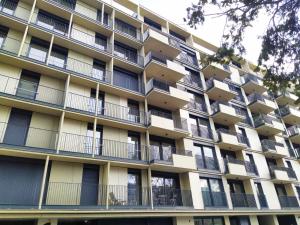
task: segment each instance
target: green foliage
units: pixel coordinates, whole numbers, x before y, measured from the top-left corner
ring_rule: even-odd
[[[197,25],[204,23],[206,18],[211,17],[215,17],[226,16],[226,24],[222,38],[223,44],[215,54],[204,59],[205,63],[216,62],[226,64],[237,57],[241,60],[246,50],[242,43],[244,33],[247,28],[253,25],[260,13],[264,13],[268,15],[269,21],[266,31],[262,37],[262,48],[260,53],[255,71],[259,71],[261,68],[265,68],[264,73],[264,84],[268,87],[271,92],[284,91],[288,88],[293,88],[296,95],[300,98],[300,86],[299,82],[300,72],[300,7],[300,0],[199,0],[197,4],[193,4],[187,8],[187,17],[183,19],[190,27],[197,28]],[[219,8],[221,12],[206,14],[208,6],[214,6]]]

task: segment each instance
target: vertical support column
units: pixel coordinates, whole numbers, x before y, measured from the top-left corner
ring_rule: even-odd
[[[103,25],[104,21],[104,5],[102,2],[101,15],[101,22]]]
[[[30,23],[32,19],[32,17],[34,13],[35,8],[37,0],[34,0],[31,10],[29,17],[27,22]]]
[[[229,209],[233,209],[233,206],[230,193],[230,189],[226,178],[222,176],[222,184],[223,182],[224,191],[226,195],[228,206]]]
[[[64,122],[65,115],[65,111],[63,111],[60,119],[59,126],[58,135],[58,139],[56,149],[56,153],[59,154],[59,151],[61,143],[61,139],[62,129]]]
[[[24,32],[20,46],[18,53],[18,57],[20,57],[21,54],[24,46],[25,41],[27,36],[28,30],[28,25],[27,25]]]
[[[44,193],[45,186],[47,174],[49,162],[49,155],[47,155],[45,163],[43,175],[42,179],[41,192],[40,190],[39,203],[38,208],[41,209],[42,205],[42,204]]]
[[[68,31],[68,38],[70,38],[72,25],[73,17],[73,12],[70,17]]]
[[[53,46],[54,36],[52,33],[50,44],[47,55],[46,61],[46,65],[50,64],[49,63],[49,59],[51,54],[52,48]]]
[[[97,125],[97,118],[94,119],[93,128],[93,137],[92,152],[92,157],[96,156],[95,155],[96,149],[96,135],[97,129],[96,131]]]
[[[108,162],[106,166],[106,168],[104,168],[104,173],[103,184],[104,184],[106,188],[105,193],[105,201],[106,209],[110,208],[109,207],[109,185],[110,181],[109,183],[110,166],[110,162]]]
[[[66,109],[66,104],[68,97],[69,88],[70,82],[70,76],[71,76],[69,73],[66,81],[65,84],[65,91],[64,100],[63,109]]]
[[[148,180],[149,192],[149,196],[151,209],[155,208],[154,207],[153,204],[153,200],[152,185],[152,181],[151,183],[152,177],[151,169],[152,168],[148,167]]]
[[[98,109],[99,95],[99,83],[97,83],[96,90],[96,97],[95,102],[96,100],[95,105],[95,116],[97,116]]]

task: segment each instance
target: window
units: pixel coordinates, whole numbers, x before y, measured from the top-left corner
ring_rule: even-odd
[[[245,162],[246,170],[248,173],[252,173],[253,174],[258,175],[258,173],[254,159],[252,154],[247,153],[245,156]]]
[[[85,140],[84,145],[85,153],[87,153],[92,154],[93,148],[93,141],[94,131],[94,127],[93,123],[88,123],[87,126],[87,131]],[[101,155],[102,137],[102,131],[103,129],[101,125],[96,125],[96,131],[95,135],[96,141],[95,145],[96,147],[95,152],[96,150],[95,155]]]
[[[121,43],[119,42],[115,42],[114,49],[114,54],[120,57],[132,62],[137,63],[137,50]]]
[[[115,19],[115,29],[116,29],[131,36],[135,38],[137,38],[137,28],[118,19]]]
[[[250,117],[246,108],[243,108],[232,104],[231,106],[234,108],[237,114],[244,117],[243,121],[242,122],[246,124],[251,125],[251,121]]]
[[[204,169],[215,170],[219,170],[219,167],[217,159],[215,153],[214,148],[212,147],[202,145],[194,144],[194,152],[195,150],[196,161],[198,169]]]
[[[109,25],[108,21],[109,19],[108,13],[104,12],[103,17],[103,23],[107,25]],[[97,20],[100,22],[102,22],[102,11],[98,9],[97,12]]]
[[[171,30],[169,31],[171,32],[169,32],[171,36],[175,37],[175,38],[179,39],[184,42],[186,41],[185,37]]]
[[[139,133],[132,132],[128,132],[128,159],[140,160],[141,158],[141,152],[140,137]]]
[[[61,68],[66,68],[66,62],[68,53],[68,49],[62,47],[57,45],[53,44],[51,52],[49,59],[49,64],[53,66],[55,66]]]
[[[0,11],[5,13],[8,14],[13,15],[16,9],[18,4],[18,0],[3,0],[1,1],[0,2]]]
[[[225,225],[224,223],[224,219],[221,217],[195,217],[194,220],[195,221],[195,225]]]
[[[114,68],[113,81],[114,85],[128,89],[134,91],[139,91],[139,82],[138,75],[132,72],[119,68]]]
[[[94,59],[93,62],[92,77],[98,80],[103,81],[107,81],[108,77],[104,76],[106,75],[106,67],[105,62],[99,61],[101,60]]]
[[[261,183],[257,182],[253,183],[255,184],[255,186],[257,194],[259,201],[261,207],[264,208],[268,207],[267,201],[263,191]]]
[[[233,85],[230,85],[230,89],[238,94],[237,95],[237,96],[234,97],[235,100],[242,102],[244,102],[244,98],[242,93],[241,88]]]
[[[191,127],[193,135],[205,138],[212,139],[212,136],[209,123],[209,120],[204,118],[198,117],[191,115],[190,114],[190,119]]]
[[[37,96],[37,92],[40,79],[40,74],[36,73],[26,70],[22,70],[22,74],[21,74],[17,89],[16,95],[24,98],[35,100],[36,96]]]
[[[144,17],[144,22],[151,27],[152,27],[158,30],[161,30],[161,25],[158,23],[157,23],[154,21],[146,17]]]
[[[139,123],[141,118],[140,119],[139,103],[135,101],[131,100],[128,100],[128,120],[132,122]]]
[[[204,96],[188,90],[187,92],[191,94],[192,94],[192,98],[191,98],[188,106],[193,109],[198,110],[203,112],[207,112],[206,104],[205,101]]]
[[[175,141],[171,139],[153,136],[150,136],[150,148],[151,152],[152,160],[167,161],[171,161],[172,159],[172,154],[175,153],[176,153],[175,145]]]
[[[250,225],[250,221],[248,216],[231,216],[230,218],[229,216],[230,224],[231,225]]]
[[[36,24],[45,28],[51,30],[55,32],[63,35],[67,35],[69,26],[69,21],[66,20],[62,18],[49,13],[43,10],[39,9]]]
[[[180,60],[184,62],[185,63],[195,66],[198,66],[197,58],[195,52],[192,51],[188,49],[181,46],[182,53],[181,51],[180,56]]]
[[[185,69],[188,73],[189,74],[185,75],[184,79],[184,83],[190,85],[194,87],[197,87],[202,88],[202,85],[199,72],[192,70],[188,68],[185,68]]]
[[[49,47],[49,43],[43,40],[33,37],[32,36],[27,56],[32,59],[43,62],[46,62],[46,60],[48,52]]]
[[[7,36],[8,30],[9,32],[9,28],[8,27],[2,26],[0,24],[0,49],[3,48],[4,43]]]
[[[95,47],[102,50],[107,50],[107,37],[98,33],[96,33],[95,36]]]
[[[59,3],[66,7],[74,10],[75,9],[76,1],[77,0],[62,0],[58,2],[61,2]]]
[[[289,153],[291,157],[295,157],[295,153],[291,144],[289,140],[287,139],[285,139],[285,143],[288,149]],[[297,147],[296,145],[295,147]]]
[[[200,181],[201,189],[205,207],[223,207],[227,206],[227,202],[225,193],[224,192],[222,181],[221,179],[212,178],[200,177]]]

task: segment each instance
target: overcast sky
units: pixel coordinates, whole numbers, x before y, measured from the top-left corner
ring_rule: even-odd
[[[134,0],[149,9],[157,13],[163,17],[170,20],[175,23],[179,25],[184,27],[194,34],[218,46],[220,45],[221,38],[224,28],[225,18],[212,19],[206,21],[204,26],[199,26],[196,31],[195,29],[190,29],[190,28],[184,24],[183,19],[186,15],[186,9],[192,2],[197,0]],[[261,47],[261,41],[258,37],[262,35],[265,31],[265,27],[268,21],[266,15],[261,15],[257,21],[255,21],[255,26],[248,29],[245,36],[244,40],[244,44],[246,48],[247,52],[244,57],[256,64]]]

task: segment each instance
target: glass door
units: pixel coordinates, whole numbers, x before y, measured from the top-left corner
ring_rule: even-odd
[[[140,160],[141,159],[140,142],[140,138],[139,134],[135,133],[129,133],[128,136],[128,142],[127,146],[128,154],[128,159]]]
[[[35,100],[37,96],[38,92],[38,87],[40,78],[40,74],[34,73],[29,71],[23,70],[18,84],[16,95],[23,98]]]
[[[141,178],[140,171],[136,170],[128,170],[128,205],[140,205],[142,200],[141,197]]]

